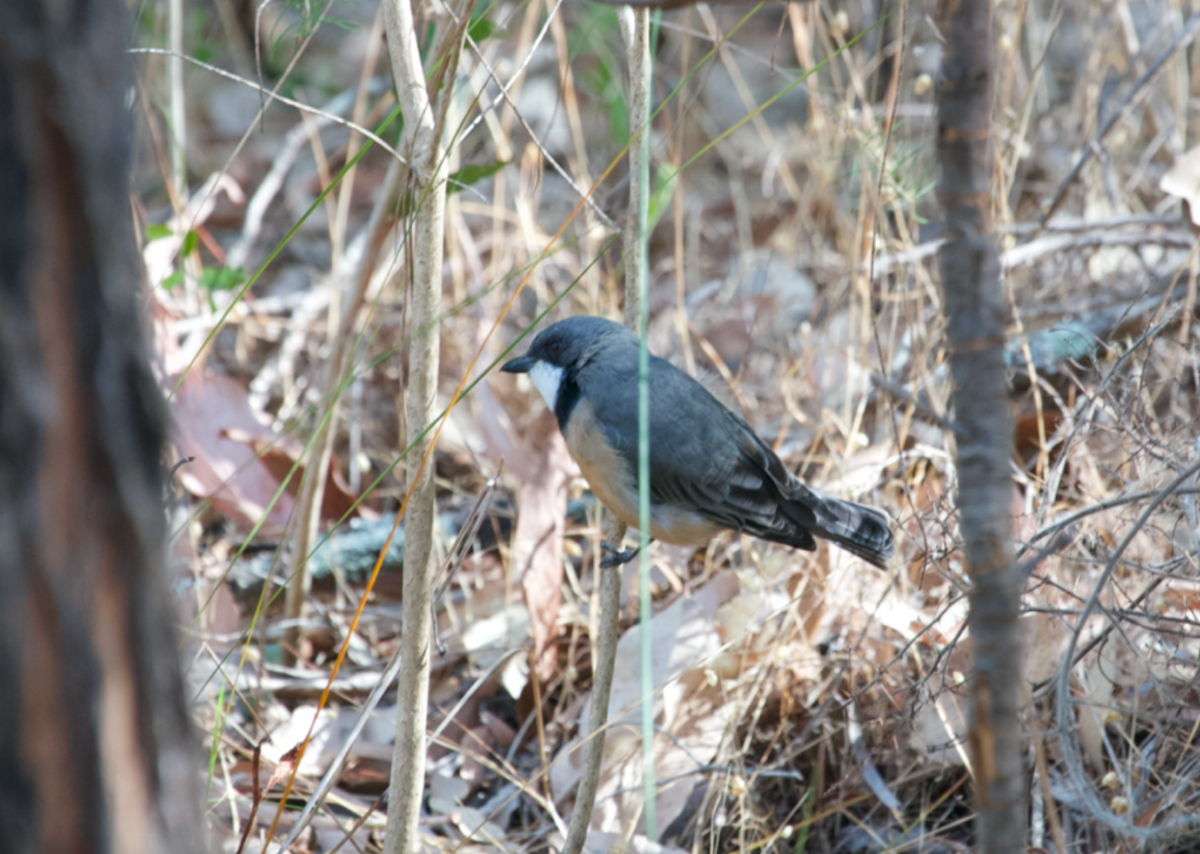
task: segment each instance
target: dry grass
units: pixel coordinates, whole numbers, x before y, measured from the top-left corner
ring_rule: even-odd
[[[651,349],[708,378],[804,478],[828,491],[887,507],[898,519],[901,549],[889,575],[824,549],[812,556],[730,536],[701,554],[656,550],[655,660],[662,662],[660,842],[692,851],[965,851],[972,838],[963,681],[970,668],[963,567],[953,509],[954,459],[934,248],[932,101],[921,75],[937,71],[938,42],[923,4],[902,5],[874,23],[853,3],[838,11],[816,6],[719,7],[664,15],[657,58],[650,285]],[[1194,850],[1198,654],[1197,363],[1192,234],[1158,181],[1193,139],[1191,44],[1172,50],[1186,17],[1166,1],[1098,6],[1020,2],[999,6],[995,215],[1004,232],[1015,424],[1013,526],[1026,572],[1030,844],[1051,851]],[[280,666],[279,566],[265,596],[248,571],[251,556],[266,568],[287,524],[295,486],[263,513],[329,407],[324,370],[334,345],[348,348],[332,467],[350,495],[390,522],[405,484],[398,391],[407,379],[404,222],[366,242],[389,155],[374,145],[322,203],[315,200],[364,143],[344,127],[276,105],[251,124],[260,95],[195,67],[186,74],[192,201],[167,235],[146,244],[165,389],[201,354],[173,399],[180,450],[199,459],[181,467],[173,558],[197,687],[196,718],[211,740],[210,827],[235,848],[249,816],[259,752],[262,779],[303,732],[364,585],[349,559],[317,582],[297,643],[298,669]],[[522,667],[530,625],[509,545],[517,503],[554,429],[535,394],[506,378],[487,378],[455,410],[436,455],[440,517],[448,543],[486,481],[506,465],[478,538],[445,590],[437,616],[447,653],[434,664],[430,728],[449,722],[434,748],[423,825],[429,848],[541,849],[557,843],[570,806],[567,748],[587,714],[598,516],[586,499],[572,505],[559,565],[566,564],[548,679],[535,699]],[[619,164],[553,247],[549,238],[624,146],[621,49],[612,10],[594,4],[490,6],[463,58],[450,117],[451,169],[505,163],[449,197],[440,378],[445,403],[521,274],[537,261],[527,288],[500,329],[506,344],[558,298],[550,314],[620,314],[622,265],[613,225],[623,222],[626,186]],[[376,127],[395,108],[369,9],[267,5],[261,16],[266,84],[302,103],[334,105],[357,126]],[[311,793],[399,641],[399,576],[384,574],[367,605],[291,800]],[[383,813],[366,815],[388,777],[387,694],[297,850],[328,851],[366,814],[347,850],[374,850]],[[144,226],[170,221],[170,153],[157,56],[142,56],[138,214]],[[637,848],[641,771],[618,761],[631,742],[618,716],[593,827]],[[188,49],[237,70],[238,10],[219,0],[220,25],[199,26]],[[206,291],[230,257],[260,277],[236,305],[229,290]],[[357,271],[368,276],[363,306],[340,344],[341,298]],[[1038,218],[1084,151],[1095,151],[1047,225]],[[178,268],[199,278],[197,303],[161,282]],[[356,19],[356,28],[310,27],[319,13]],[[139,37],[161,46],[166,30],[146,14]],[[251,838],[271,823],[274,790],[257,814]],[[311,205],[313,212],[268,264],[268,254]],[[1076,655],[1063,692],[1058,672],[1070,646]],[[231,303],[222,331],[200,346]],[[326,530],[345,507],[323,513]]]

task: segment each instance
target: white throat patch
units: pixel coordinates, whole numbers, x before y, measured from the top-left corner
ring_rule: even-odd
[[[552,411],[555,409],[558,393],[564,373],[564,369],[539,359],[529,371],[528,375],[532,383]]]

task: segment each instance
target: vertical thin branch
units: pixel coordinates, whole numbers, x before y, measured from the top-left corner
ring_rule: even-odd
[[[331,346],[323,382],[321,399],[329,401],[331,410],[319,426],[297,504],[292,552],[293,570],[285,598],[285,616],[292,621],[299,621],[311,590],[311,575],[308,563],[309,554],[318,538],[323,499],[337,431],[342,389],[351,355],[356,349],[355,325],[363,306],[374,266],[388,229],[393,221],[389,211],[394,201],[401,174],[400,162],[392,158],[365,229],[366,241],[353,273],[354,281],[343,297],[340,322]],[[298,623],[288,629],[284,658],[286,664],[292,663],[301,632]],[[343,271],[334,270],[335,280],[343,275]]]
[[[650,12],[648,8],[637,8],[626,6],[618,11],[623,36],[626,44],[630,81],[628,108],[628,124],[631,136],[629,155],[630,194],[629,211],[623,233],[625,277],[624,323],[637,333],[641,327],[648,263],[644,238],[646,223],[643,199],[648,208],[649,188],[649,142],[648,127],[650,112],[651,81],[650,36]]]
[[[172,53],[167,59],[169,96],[172,181],[181,211],[186,204],[187,198],[186,147],[186,104],[184,86],[184,15],[183,0],[168,0],[168,34],[169,48]]]
[[[630,150],[630,208],[625,237],[626,279],[626,322],[635,319],[639,339],[638,412],[639,579],[640,653],[644,803],[643,810],[645,833],[649,840],[657,839],[654,758],[654,693],[651,638],[649,628],[652,612],[649,548],[650,509],[650,420],[648,328],[648,218],[650,187],[650,105],[652,86],[651,13],[649,9],[623,10],[630,80],[629,125],[633,138]]]
[[[405,393],[406,441],[414,444],[411,459],[423,459],[432,438],[417,439],[435,416],[440,334],[437,322],[441,293],[447,172],[440,122],[435,118],[419,54],[411,4],[405,0],[384,0],[383,16],[388,48],[405,123],[405,146],[412,169],[408,184],[412,201],[412,249],[408,263],[411,270],[409,380]],[[426,753],[425,725],[428,700],[432,619],[433,535],[435,516],[434,466],[428,465],[417,473],[405,522],[406,532],[402,624],[405,651],[398,681],[397,735],[391,775],[391,794],[384,848],[386,854],[410,854],[418,849],[418,821],[423,789]],[[444,91],[452,87],[458,50],[449,50],[441,71]]]
[[[173,187],[177,214],[181,214],[186,209],[188,198],[186,152],[186,101],[184,83],[184,13],[183,0],[168,0],[167,10],[169,47],[171,54],[167,59],[170,130],[171,183]],[[199,272],[188,258],[180,258],[180,267],[186,271],[184,281],[186,301],[189,311],[197,311],[199,307],[196,277]]]
[[[649,10],[624,7],[618,13],[626,44],[630,73],[629,126],[634,137],[630,150],[630,203],[624,234],[625,277],[624,324],[641,334],[644,351],[647,268],[646,237],[649,191],[649,136],[651,59]],[[579,854],[583,847],[594,806],[604,752],[605,735],[619,632],[621,567],[600,568],[600,628],[595,650],[592,697],[583,765],[563,854]],[[644,517],[641,526],[641,580],[643,621],[648,620],[648,523]],[[606,517],[604,540],[615,550],[621,550],[626,532],[626,525],[610,512]],[[654,798],[647,797],[646,827],[648,835],[654,832]],[[651,705],[648,742],[651,752],[653,744],[653,710]],[[646,773],[647,791],[653,793],[652,764]],[[652,672],[648,664],[642,660],[643,680]],[[642,689],[650,704],[654,701],[651,690]],[[648,442],[642,441],[639,448],[648,448]],[[648,486],[648,475],[640,480]]]
[[[975,772],[976,828],[977,849],[985,854],[1010,854],[1023,850],[1025,834],[1021,737],[1018,717],[1021,649],[1017,632],[1020,587],[1012,556],[1012,523],[1009,509],[1013,486],[1010,474],[1012,434],[1003,359],[1005,313],[989,189],[992,175],[990,3],[986,0],[944,0],[939,9],[939,31],[945,35],[945,51],[938,91],[938,195],[949,240],[939,252],[954,391],[960,520],[972,585],[970,622],[975,660],[971,686],[972,707],[969,736]]]
[[[600,569],[600,617],[599,636],[596,643],[596,658],[593,664],[593,685],[588,725],[588,739],[584,746],[584,760],[568,831],[562,854],[580,854],[585,841],[596,797],[605,743],[605,730],[615,667],[615,654],[619,638],[619,625],[621,570],[620,566]],[[616,542],[619,547],[624,534],[622,524],[620,535]],[[616,517],[610,513],[608,519]]]

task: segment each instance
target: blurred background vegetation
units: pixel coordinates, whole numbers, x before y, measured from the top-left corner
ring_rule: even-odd
[[[636,631],[623,637],[606,764],[588,848],[825,852],[966,851],[972,843],[965,727],[966,579],[950,490],[955,474],[935,250],[942,230],[933,196],[933,84],[942,55],[931,2],[704,4],[656,19],[649,296],[651,350],[701,377],[815,487],[887,508],[899,522],[899,559],[887,575],[823,547],[815,556],[728,535],[703,552],[655,547],[653,639],[660,696],[658,839],[640,836],[640,767],[620,715],[637,698]],[[387,176],[401,128],[378,6],[358,1],[148,0],[134,6],[136,54],[134,212],[147,272],[159,381],[169,395],[176,454],[171,570],[187,632],[195,715],[208,741],[209,826],[230,851],[269,828],[274,810],[252,808],[275,766],[317,721],[290,803],[299,808],[326,772],[336,784],[292,850],[376,849],[381,832],[397,697],[386,693],[351,740],[352,725],[397,647],[402,543],[392,547],[324,709],[316,704],[405,488],[404,416],[411,199]],[[1006,0],[995,5],[995,165],[991,188],[1011,317],[1007,349],[1015,436],[1011,511],[1026,581],[1030,846],[1054,851],[1194,850],[1181,820],[1195,809],[1198,536],[1195,478],[1154,501],[1197,457],[1196,244],[1187,206],[1197,184],[1195,10],[1179,0]],[[440,546],[450,557],[436,613],[444,654],[433,663],[430,769],[421,830],[430,849],[532,851],[559,845],[575,779],[571,747],[588,712],[600,509],[568,460],[552,455],[556,424],[526,382],[488,375],[452,412],[435,455]],[[627,212],[626,68],[616,9],[596,2],[477,3],[453,79],[439,76],[432,48],[452,20],[439,2],[415,8],[431,86],[451,97],[444,130],[449,159],[439,412],[522,275],[531,278],[484,355],[486,365],[541,315],[622,313],[621,228]],[[287,551],[319,424],[334,425],[317,545],[305,559]],[[280,592],[304,559],[314,579],[304,610],[286,615]],[[1066,697],[1050,681],[1073,635],[1079,656]],[[622,626],[633,626],[638,591],[630,574]],[[1100,608],[1078,620],[1100,578]],[[1077,726],[1064,733],[1056,703]]]

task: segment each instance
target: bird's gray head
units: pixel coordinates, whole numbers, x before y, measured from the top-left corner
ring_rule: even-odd
[[[512,373],[528,373],[531,381],[551,409],[560,415],[560,390],[567,386],[574,386],[574,378],[599,352],[611,346],[637,346],[636,336],[624,326],[600,317],[582,315],[568,318],[554,324],[539,333],[526,353],[502,366],[501,371]]]

